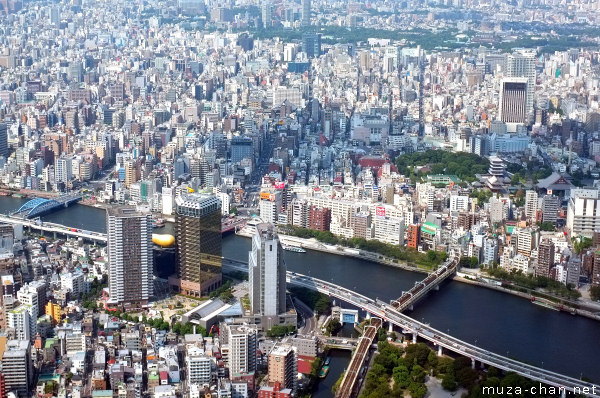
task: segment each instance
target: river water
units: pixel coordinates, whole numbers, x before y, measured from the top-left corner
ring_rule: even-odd
[[[426,299],[418,303],[414,311],[408,314],[456,337],[489,350],[535,365],[578,378],[582,375],[600,383],[600,344],[598,338],[600,331],[600,323],[586,318],[558,312],[535,305],[517,297],[492,290],[452,281],[442,283],[439,291],[431,293]],[[288,270],[305,274],[335,283],[370,297],[388,300],[399,297],[402,291],[410,289],[416,281],[423,279],[423,274],[406,271],[358,259],[317,252],[297,253],[285,251],[285,259]],[[102,232],[106,230],[104,210],[80,205],[74,205],[42,217],[43,220],[80,228]],[[223,256],[246,261],[251,244],[251,239],[229,234],[223,241]],[[25,200],[20,198],[0,197],[0,212],[4,213],[17,209]],[[161,232],[170,233],[173,226],[167,225]],[[333,371],[326,379],[337,379]]]

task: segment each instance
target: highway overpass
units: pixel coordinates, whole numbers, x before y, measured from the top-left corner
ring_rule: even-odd
[[[551,371],[491,352],[453,337],[426,324],[407,316],[389,304],[380,300],[375,300],[335,284],[308,276],[288,271],[287,280],[290,285],[312,289],[344,301],[386,321],[401,329],[405,333],[412,334],[414,342],[418,336],[433,343],[438,347],[439,353],[443,348],[472,359],[473,366],[478,362],[509,372],[514,372],[528,378],[557,388],[562,393],[582,393],[586,387],[584,395],[600,398],[600,386]],[[225,259],[224,266],[233,269],[247,272],[247,265],[237,260]]]

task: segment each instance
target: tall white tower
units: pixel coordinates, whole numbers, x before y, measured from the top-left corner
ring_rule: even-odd
[[[283,250],[277,235],[274,231],[273,224],[258,224],[252,242],[252,250],[249,254],[249,275],[250,301],[253,314],[265,316],[274,316],[285,313],[286,309],[286,268],[283,259]]]

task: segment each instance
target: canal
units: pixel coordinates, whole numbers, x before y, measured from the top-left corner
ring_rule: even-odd
[[[312,394],[312,398],[330,398],[333,396],[332,392],[332,388],[346,368],[349,363],[351,356],[350,351],[339,350],[330,350],[328,355],[330,358],[329,370],[328,374],[324,379],[320,379],[316,384]]]
[[[452,281],[443,283],[438,292],[433,292],[424,300],[418,303],[414,311],[407,314],[465,341],[516,359],[575,377],[587,376],[597,383],[600,382],[600,347],[598,343],[599,323],[586,318],[555,311],[532,304],[525,300],[501,292]],[[297,253],[285,251],[285,260],[289,270],[336,283],[370,297],[388,300],[399,297],[401,292],[413,286],[414,282],[422,279],[423,275],[362,260],[318,252]],[[105,232],[105,210],[79,205],[75,205],[43,217],[41,219],[73,227]],[[246,261],[251,244],[251,239],[229,234],[223,241],[223,256]],[[26,200],[18,198],[0,197],[0,212],[5,213],[17,208]],[[168,225],[155,231],[170,233],[173,227]],[[334,374],[330,374],[327,379],[337,380]]]

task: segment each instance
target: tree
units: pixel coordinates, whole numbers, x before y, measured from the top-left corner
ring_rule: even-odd
[[[393,373],[392,376],[394,380],[394,382],[402,388],[406,388],[410,385],[411,381],[411,379],[409,371],[407,367],[405,366],[398,366],[393,369]]]
[[[426,374],[424,370],[421,366],[417,365],[412,366],[411,375],[411,379],[415,382],[420,383],[424,383]]]
[[[338,319],[334,318],[327,324],[326,329],[326,333],[331,336],[338,332],[342,327],[342,326]]]
[[[591,299],[595,301],[596,301],[600,300],[600,286],[592,286],[589,291]]]
[[[239,214],[238,213],[238,211],[237,206],[236,208],[235,206],[231,208],[230,213],[230,214],[235,215]]]
[[[424,398],[427,393],[427,387],[422,383],[413,382],[409,385],[408,389],[410,393],[412,398]]]
[[[443,378],[441,383],[442,387],[443,388],[448,391],[455,391],[458,387],[458,385],[456,381],[453,373],[446,373]]]

